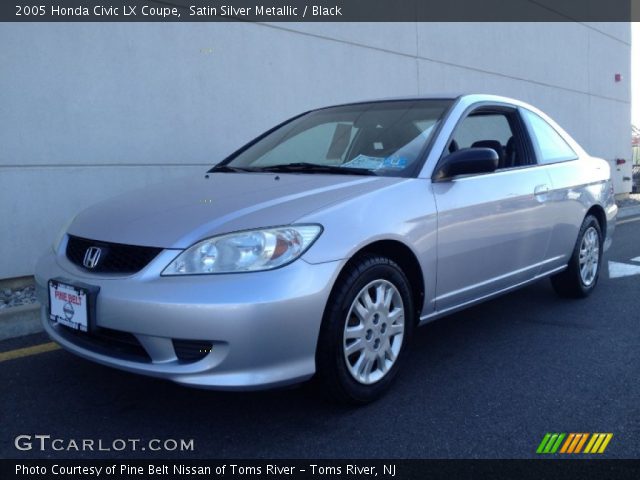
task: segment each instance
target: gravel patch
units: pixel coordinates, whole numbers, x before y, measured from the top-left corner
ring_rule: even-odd
[[[0,310],[6,309],[19,306],[32,304],[37,302],[34,284],[28,286],[14,289],[6,288],[0,290]]]

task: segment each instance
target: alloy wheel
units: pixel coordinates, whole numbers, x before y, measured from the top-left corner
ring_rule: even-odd
[[[594,227],[590,227],[583,235],[580,247],[579,258],[579,266],[581,279],[584,285],[588,287],[595,281],[599,267],[600,245],[598,233]]]
[[[405,328],[405,313],[402,298],[397,288],[387,280],[379,279],[371,282],[362,289],[355,298],[349,310],[345,325],[343,339],[343,353],[349,373],[359,383],[368,385],[378,382],[387,374],[396,362],[402,346]]]

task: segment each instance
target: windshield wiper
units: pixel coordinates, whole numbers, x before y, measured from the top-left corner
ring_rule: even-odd
[[[236,167],[228,165],[216,165],[208,171],[209,173],[220,172],[228,173],[251,172],[255,172],[256,169],[240,167]]]
[[[285,164],[269,166],[256,169],[258,171],[279,172],[288,173],[286,172],[303,173],[324,173],[350,175],[363,175],[376,176],[376,174],[371,170],[363,168],[358,168],[342,167],[334,165],[323,165],[304,162],[297,162],[295,163]]]

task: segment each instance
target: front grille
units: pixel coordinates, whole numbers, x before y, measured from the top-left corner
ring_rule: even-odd
[[[209,354],[212,350],[212,342],[208,341],[173,339],[173,344],[176,355],[179,360],[188,363],[199,361]]]
[[[151,362],[151,358],[134,335],[129,333],[106,328],[98,327],[93,332],[83,332],[60,324],[56,324],[58,333],[69,341],[81,347],[96,353],[127,360],[147,363]]]
[[[161,252],[162,248],[127,245],[116,243],[110,243],[87,239],[70,235],[67,245],[66,252],[67,258],[73,263],[79,267],[92,272],[130,274],[138,272],[143,268]],[[91,247],[98,247],[100,250],[100,256],[98,261],[94,268],[86,268],[83,263],[87,250]]]

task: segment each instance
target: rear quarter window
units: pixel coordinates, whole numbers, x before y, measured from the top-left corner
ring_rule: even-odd
[[[578,157],[576,153],[555,129],[540,116],[528,110],[522,110],[523,115],[528,124],[532,142],[535,148],[539,164],[548,164],[578,159]]]

